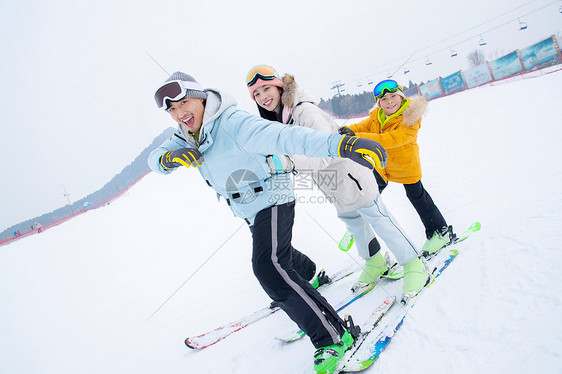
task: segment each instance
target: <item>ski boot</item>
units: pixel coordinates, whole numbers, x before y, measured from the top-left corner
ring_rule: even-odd
[[[354,324],[352,318],[348,315],[345,320],[346,326],[346,330],[338,343],[323,347],[316,350],[314,354],[314,369],[317,374],[329,374],[334,373],[345,352],[353,346],[355,339],[360,335],[360,327]]]
[[[324,269],[322,269],[311,282],[310,282],[313,288],[317,289],[322,285],[330,283],[331,281],[330,277],[327,275]]]
[[[424,261],[420,258],[416,258],[403,266],[404,272],[403,295],[402,293],[401,304],[406,305],[409,301],[409,300],[418,295],[423,288],[431,282],[431,276],[427,269]]]
[[[352,291],[354,292],[362,288],[367,286],[378,279],[379,277],[387,272],[389,268],[389,258],[382,255],[380,250],[376,255],[370,258],[365,261],[365,265],[361,274],[358,280],[352,287]]]
[[[454,234],[452,226],[445,226],[440,230],[435,232],[431,238],[426,241],[422,247],[422,252],[424,257],[429,258],[433,257],[439,250],[448,245],[455,242],[456,238],[456,234]]]

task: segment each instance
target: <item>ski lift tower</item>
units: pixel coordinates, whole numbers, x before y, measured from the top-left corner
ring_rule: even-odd
[[[333,82],[333,87],[330,89],[337,89],[338,93],[338,96],[342,97],[341,96],[340,87],[342,87],[345,85],[340,82],[342,81],[335,81],[337,82]]]
[[[63,197],[64,195],[67,198],[68,204],[71,210],[72,214],[73,215],[74,215],[74,211],[73,210],[72,205],[69,198],[70,194],[67,191],[64,185],[60,185],[63,187],[64,191]]]

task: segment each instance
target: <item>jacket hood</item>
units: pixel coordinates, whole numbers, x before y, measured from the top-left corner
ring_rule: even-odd
[[[409,100],[410,104],[403,112],[403,122],[409,126],[413,125],[418,122],[426,111],[427,107],[427,101],[424,96],[417,96]]]
[[[282,79],[284,84],[283,93],[281,99],[282,104],[289,107],[293,107],[303,102],[309,102],[316,105],[317,104],[315,100],[312,96],[302,89],[297,86],[294,76],[289,74],[285,74]]]
[[[204,116],[203,119],[203,127],[207,124],[214,121],[217,118],[229,107],[238,105],[233,96],[223,91],[216,89],[206,89],[203,91],[207,93],[207,97]]]
[[[201,129],[200,137],[204,134],[209,133],[212,129],[215,120],[228,108],[232,106],[236,106],[237,104],[236,100],[229,93],[216,89],[210,88],[203,91],[207,94],[207,96]],[[183,125],[179,125],[180,130],[186,139],[188,139],[189,132]]]

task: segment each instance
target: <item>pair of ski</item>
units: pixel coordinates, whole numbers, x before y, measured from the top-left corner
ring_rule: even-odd
[[[384,299],[367,320],[361,325],[361,332],[351,349],[346,352],[333,374],[348,373],[363,371],[368,368],[373,364],[390,342],[393,336],[403,323],[408,313],[425,289],[425,287],[416,297],[408,300],[406,306],[396,302],[396,296],[390,296]],[[432,274],[432,281],[426,288],[432,285],[435,281],[458,255],[458,249],[445,247],[445,248],[432,257],[431,264],[433,269]],[[481,226],[479,222],[474,222],[452,245],[454,245],[465,240],[473,233],[479,230]]]
[[[394,264],[390,269],[387,275],[384,276],[376,282],[371,284],[366,287],[354,292],[350,297],[349,302],[343,302],[337,305],[335,310],[339,312],[354,301],[361,297],[378,285],[383,288],[388,280],[403,278],[403,273],[396,271],[396,264]],[[447,253],[444,251],[451,246],[465,240],[474,232],[478,231],[480,228],[480,222],[475,222],[461,235],[458,237],[450,244],[434,254],[426,257],[429,261],[439,254]],[[307,335],[301,330],[296,330],[284,335],[276,337],[276,339],[286,342],[293,342]],[[353,236],[347,236],[347,232],[346,234],[340,243],[340,249],[345,250],[345,246],[352,245],[353,243]],[[384,314],[383,307],[388,306],[390,309],[389,301],[386,299],[378,306],[373,315],[380,313]],[[367,330],[371,330],[372,327],[370,318],[365,325]],[[435,277],[437,277],[440,273],[436,274],[436,269],[434,269],[431,282],[433,282]],[[400,302],[407,306],[408,303],[408,299],[401,298]],[[445,268],[453,259],[447,257]],[[432,264],[436,263],[432,260]],[[387,257],[387,264],[389,261]]]

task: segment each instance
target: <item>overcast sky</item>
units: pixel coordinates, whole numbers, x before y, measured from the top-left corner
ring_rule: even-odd
[[[474,0],[463,3],[441,0],[401,0],[293,1],[272,2],[243,0],[235,1],[142,1],[103,0],[89,1],[0,0],[0,157],[2,168],[0,192],[0,231],[11,225],[65,205],[64,187],[74,202],[100,188],[127,165],[165,128],[174,125],[168,115],[158,110],[153,100],[154,90],[168,77],[159,64],[169,73],[180,70],[192,75],[205,86],[221,88],[235,96],[243,109],[257,113],[244,84],[245,75],[252,66],[263,63],[272,65],[281,73],[293,73],[300,85],[319,99],[331,97],[335,92],[331,88],[334,82],[341,81],[349,93],[362,92],[368,80],[383,80],[390,72],[400,82],[427,80],[467,68],[466,55],[478,47],[478,41],[483,37],[488,44],[482,49],[486,56],[498,57],[517,48],[524,48],[562,29],[561,1],[535,0]],[[527,31],[519,31],[518,19],[528,25]],[[450,48],[459,52],[456,58],[450,58]],[[411,71],[407,76],[402,73],[405,66]],[[475,125],[481,132],[486,123]],[[428,57],[434,64],[424,65]]]

